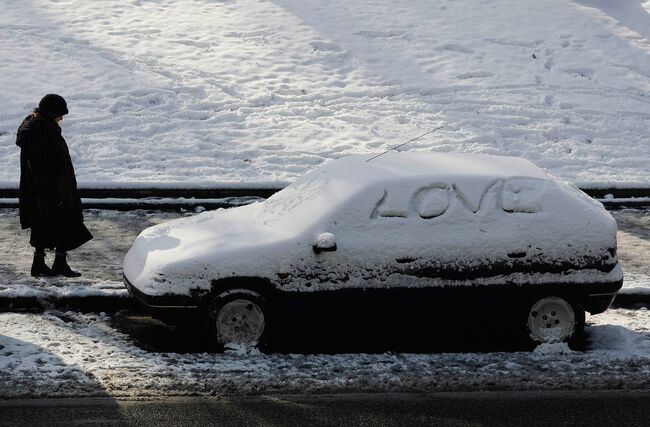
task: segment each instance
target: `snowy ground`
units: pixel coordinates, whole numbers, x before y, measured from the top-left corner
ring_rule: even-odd
[[[587,332],[592,342],[586,352],[573,352],[564,345],[541,345],[534,352],[437,354],[408,354],[404,353],[312,355],[229,352],[224,354],[148,352],[133,345],[130,338],[114,329],[106,315],[67,313],[52,311],[41,314],[0,313],[0,398],[106,395],[142,397],[168,395],[235,395],[279,392],[283,393],[437,391],[577,389],[647,389],[650,385],[650,311],[617,309],[588,319]]]
[[[0,398],[76,396],[101,396],[142,398],[175,395],[229,395],[281,393],[412,392],[498,390],[611,389],[648,389],[650,385],[650,311],[616,309],[587,319],[589,343],[586,352],[574,352],[562,345],[546,345],[531,353],[515,352],[440,354],[387,353],[379,354],[269,354],[229,352],[225,354],[181,353],[165,350],[144,350],[134,336],[116,330],[114,319],[104,314],[85,314],[52,310],[40,314],[0,313]],[[91,211],[87,220],[97,235],[118,237],[80,253],[81,265],[91,280],[51,282],[28,279],[24,273],[29,263],[29,251],[20,249],[21,257],[9,251],[12,273],[2,272],[2,278],[16,281],[0,284],[0,294],[15,292],[91,294],[122,292],[118,278],[120,247],[128,244],[139,227],[179,216],[171,213],[117,212]],[[649,216],[635,211],[614,212],[621,227],[621,258],[637,275],[635,279],[647,284]],[[25,233],[9,241],[5,238],[15,229],[15,210],[0,211],[0,240],[7,249],[25,245]]]
[[[15,128],[45,92],[59,92],[68,99],[71,113],[62,124],[80,180],[84,183],[125,181],[138,182],[287,182],[330,159],[352,153],[379,152],[444,123],[444,129],[409,146],[409,150],[479,152],[523,156],[576,183],[628,185],[650,182],[648,136],[650,121],[650,0],[530,0],[382,1],[251,0],[229,1],[187,0],[132,1],[42,0],[0,0],[0,56],[3,64],[0,76],[0,181],[14,185],[18,179],[18,150],[14,143]]]
[[[441,354],[410,354],[405,353],[312,355],[290,354],[209,354],[201,352],[182,354],[166,349],[145,350],[135,337],[117,329],[112,318],[104,314],[85,314],[52,310],[40,314],[0,313],[0,398],[87,395],[134,396],[238,394],[308,392],[499,390],[650,388],[650,311],[616,309],[588,318],[588,350],[574,353],[564,346],[545,346],[532,353],[516,352]],[[146,226],[182,215],[177,213],[92,211],[86,213],[87,224],[97,238],[73,253],[71,263],[84,272],[82,279],[35,280],[26,275],[32,255],[26,232],[17,233],[16,210],[0,210],[0,246],[7,249],[0,270],[0,295],[125,295],[120,278],[122,257],[138,232]],[[650,217],[646,211],[613,212],[619,224],[619,252],[626,275],[626,287],[650,289],[649,256]]]
[[[622,291],[628,293],[650,293],[650,212],[648,211],[642,214],[635,210],[624,210],[612,212],[618,223],[619,231],[617,236],[618,242],[618,255],[624,269],[624,288]]]
[[[147,227],[168,219],[177,218],[180,214],[174,213],[134,211],[130,212],[103,211],[95,210],[85,212],[86,224],[92,231],[94,239],[69,255],[69,263],[84,274],[80,279],[35,279],[28,275],[34,249],[29,244],[29,230],[20,230],[16,209],[0,210],[0,247],[5,248],[6,254],[0,268],[0,296],[10,297],[21,296],[39,296],[56,295],[60,296],[119,295],[127,296],[122,280],[122,262],[125,254],[140,231]],[[54,258],[50,253],[45,260],[50,264]]]

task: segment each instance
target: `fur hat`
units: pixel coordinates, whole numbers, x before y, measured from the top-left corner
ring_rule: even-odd
[[[46,94],[41,100],[38,107],[34,110],[37,112],[46,116],[46,117],[53,118],[65,115],[69,113],[65,99],[61,96],[56,94]]]

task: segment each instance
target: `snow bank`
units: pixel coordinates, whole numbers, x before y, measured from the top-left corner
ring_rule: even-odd
[[[32,0],[28,2],[0,0],[0,54],[4,63],[0,79],[0,181],[17,183],[19,159],[13,136],[19,123],[45,93],[58,92],[67,98],[71,113],[62,124],[81,183],[146,182],[272,183],[293,181],[317,166],[344,155],[377,153],[445,123],[445,128],[404,148],[411,151],[466,152],[522,156],[573,182],[624,186],[628,183],[650,184],[647,130],[650,126],[650,6],[647,1],[567,0],[426,1],[333,1],[297,0],[217,2],[198,0],[163,0],[154,2],[110,0],[100,2]]]
[[[650,310],[610,310],[603,314],[589,318],[587,332],[592,343],[586,352],[572,352],[561,346],[546,346],[532,353],[409,354],[405,353],[315,355],[287,354],[262,354],[255,352],[228,352],[224,354],[188,354],[147,352],[133,345],[129,338],[111,327],[109,318],[104,315],[52,312],[41,315],[0,313],[0,398],[108,395],[116,397],[143,397],[173,395],[233,395],[275,393],[404,392],[464,391],[483,390],[628,389],[647,389],[650,385]]]
[[[61,279],[53,278],[51,279],[42,279],[37,282],[26,280],[25,283],[15,282],[8,286],[0,286],[0,298],[36,298],[50,301],[62,298],[77,297],[112,297],[117,296],[127,298],[129,296],[122,282],[116,282],[108,281],[96,283],[90,283],[86,280],[67,280],[61,284]]]

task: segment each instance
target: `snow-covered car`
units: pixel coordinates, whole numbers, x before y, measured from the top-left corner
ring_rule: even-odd
[[[190,312],[198,314],[219,346],[235,344],[267,344],[287,321],[313,317],[329,319],[414,319],[422,323],[440,320],[439,327],[468,318],[467,313],[480,311],[482,318],[471,327],[489,327],[491,319],[504,319],[521,329],[528,339],[538,342],[567,341],[581,332],[586,311],[594,314],[606,311],[622,284],[623,274],[616,255],[616,222],[601,204],[524,159],[488,155],[432,153],[388,153],[380,157],[352,156],[338,159],[310,173],[263,202],[235,208],[212,211],[150,227],[141,233],[124,259],[124,282],[132,295],[168,319]]]

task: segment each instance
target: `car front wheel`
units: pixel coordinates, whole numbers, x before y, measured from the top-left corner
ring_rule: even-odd
[[[263,350],[268,343],[272,322],[269,305],[263,296],[253,291],[245,289],[234,289],[222,293],[213,298],[208,307],[208,328],[213,343],[218,351],[242,347],[257,347]]]
[[[529,308],[527,323],[529,338],[536,343],[552,343],[569,341],[580,335],[584,326],[585,316],[584,309],[578,305],[573,305],[568,301],[562,298],[553,296],[548,296],[538,300]]]

